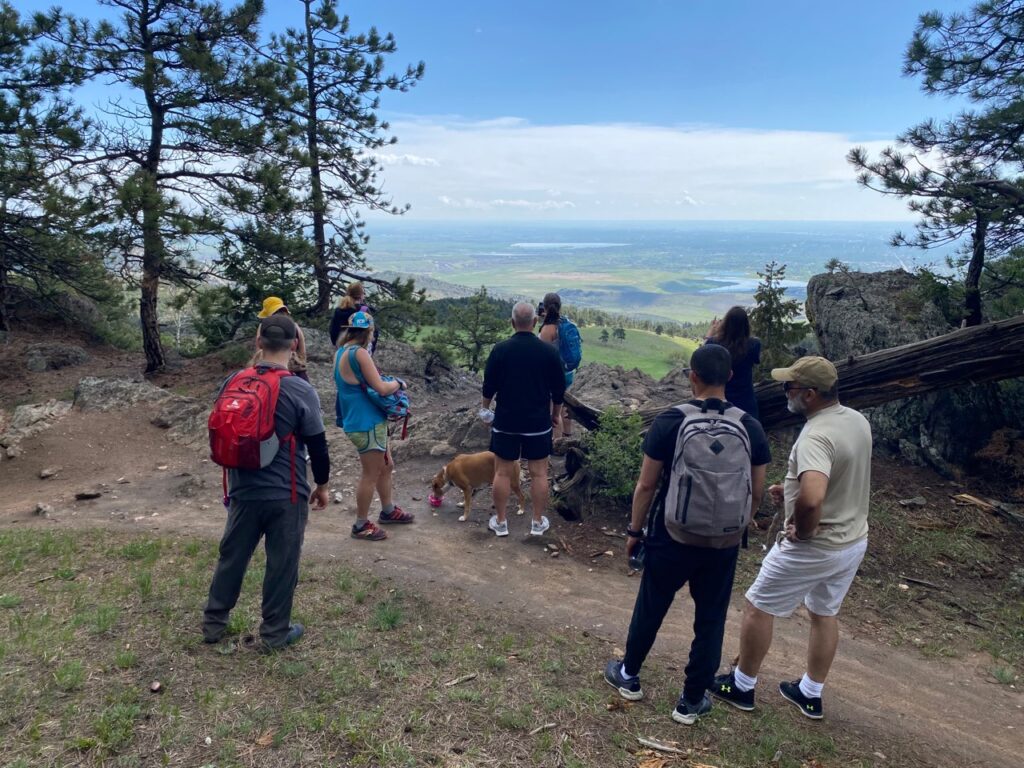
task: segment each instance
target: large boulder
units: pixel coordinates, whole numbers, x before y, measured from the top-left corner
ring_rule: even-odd
[[[658,384],[652,377],[636,368],[628,370],[620,366],[610,366],[600,363],[590,363],[583,366],[578,370],[571,392],[583,403],[602,410],[613,406],[625,411],[634,411],[652,399],[652,395],[657,391]]]
[[[210,404],[165,390],[144,381],[129,379],[107,379],[88,377],[80,381],[75,393],[75,405],[84,411],[104,411],[120,410],[141,404],[148,404],[152,412],[151,423],[155,426],[168,430],[168,436],[177,442],[187,445],[202,445],[208,440],[207,425]]]
[[[0,439],[0,452],[13,459],[21,453],[20,445],[22,441],[50,428],[71,410],[71,403],[67,401],[51,400],[44,403],[18,406],[9,418],[0,419],[4,423]]]
[[[919,278],[902,270],[873,273],[839,273],[815,275],[809,282],[807,292],[807,314],[812,323],[824,356],[834,361],[945,334],[953,330],[934,304],[924,299],[919,290]],[[996,430],[1024,428],[1024,412],[1020,382],[968,386],[904,399],[863,411],[872,425],[876,445],[895,450],[914,462],[931,465],[949,475],[957,475],[961,467],[974,465],[976,454],[988,444]]]
[[[84,349],[78,346],[67,344],[48,342],[33,344],[26,348],[26,365],[30,371],[41,372],[48,370],[54,370],[83,364],[89,360],[89,356]]]

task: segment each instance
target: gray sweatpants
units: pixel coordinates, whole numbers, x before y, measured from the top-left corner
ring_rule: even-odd
[[[300,556],[309,505],[304,499],[293,505],[289,500],[274,501],[242,502],[232,499],[225,529],[219,548],[219,558],[210,588],[208,601],[204,612],[203,635],[209,641],[215,641],[223,635],[230,612],[236,604],[250,559],[261,537],[265,537],[266,564],[262,595],[262,623],[259,631],[263,642],[270,647],[282,647],[289,629],[294,594],[297,583]]]

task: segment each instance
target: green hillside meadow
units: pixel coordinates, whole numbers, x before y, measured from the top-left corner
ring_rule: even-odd
[[[600,342],[601,330],[607,330],[611,334],[612,328],[604,329],[594,326],[580,328],[583,341],[583,365],[594,362],[621,366],[626,369],[637,368],[656,379],[660,378],[673,368],[685,363],[699,342],[693,339],[660,335],[646,331],[630,329],[625,329],[626,341],[611,340],[607,343]],[[409,339],[415,345],[433,331],[442,329],[436,326],[424,326],[419,333]]]

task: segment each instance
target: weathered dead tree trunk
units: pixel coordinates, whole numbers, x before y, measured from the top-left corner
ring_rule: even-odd
[[[1024,316],[1002,321],[960,329],[944,335],[909,344],[835,362],[839,377],[840,398],[843,404],[856,408],[865,408],[908,397],[949,388],[1024,376]],[[799,423],[802,418],[788,412],[782,387],[776,382],[763,382],[755,386],[762,424],[767,431]],[[597,429],[600,411],[567,394],[566,403],[574,419],[589,429]],[[664,409],[664,405],[639,409],[645,428]]]
[[[938,337],[835,362],[839,377],[840,400],[843,404],[860,409],[938,390],[1024,376],[1024,316],[984,325],[964,328]],[[581,510],[586,508],[592,486],[597,480],[588,467],[584,447],[575,440],[571,450],[567,452],[567,478],[559,480],[554,501],[556,509],[568,519],[578,519]],[[788,412],[784,391],[779,383],[770,381],[755,386],[762,424],[767,431],[801,423],[803,418]],[[601,411],[586,404],[567,392],[566,404],[574,420],[591,430],[597,429]],[[644,407],[638,411],[645,429],[668,405]]]

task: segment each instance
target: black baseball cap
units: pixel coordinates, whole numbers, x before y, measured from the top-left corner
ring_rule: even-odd
[[[289,341],[296,339],[298,335],[297,326],[295,322],[287,315],[281,314],[276,314],[263,319],[260,324],[260,337],[268,340]]]

